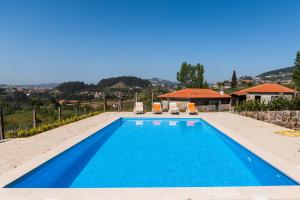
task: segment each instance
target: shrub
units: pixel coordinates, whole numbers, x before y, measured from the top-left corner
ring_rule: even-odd
[[[292,99],[292,107],[293,105],[292,110],[300,110],[300,97],[296,97]]]
[[[274,111],[275,110],[289,110],[293,108],[294,107],[293,105],[293,101],[290,100],[286,98],[280,97],[276,99],[275,99],[268,103],[268,110]]]
[[[258,111],[267,110],[267,106],[264,102],[260,102],[251,100],[250,101],[246,101],[242,103],[237,106],[236,105],[236,109],[238,112],[245,111]]]
[[[246,101],[236,106],[235,110],[239,112],[246,111],[263,111],[267,110],[271,111],[282,110],[299,110],[300,108],[300,98],[298,97],[296,97],[291,100],[288,99],[283,97],[279,97],[279,98],[273,100],[266,104],[267,103],[257,101],[249,100],[251,101]]]

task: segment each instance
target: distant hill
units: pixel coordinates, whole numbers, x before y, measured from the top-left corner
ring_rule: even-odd
[[[69,82],[65,82],[58,85],[55,89],[56,89],[63,93],[74,93],[82,91],[86,89],[88,89],[89,86],[83,82],[77,81],[71,81]]]
[[[115,88],[135,88],[139,88],[143,89],[149,87],[151,84],[149,80],[144,79],[132,76],[121,76],[119,77],[114,77],[100,80],[100,81],[97,85],[100,89]]]
[[[35,89],[52,89],[58,86],[60,84],[58,83],[42,83],[40,84],[24,85],[12,85],[4,84],[0,84],[0,87],[11,87],[20,88]]]
[[[58,83],[41,83],[43,84],[29,85],[26,86],[33,88],[47,89],[51,89],[56,87],[60,84]]]
[[[266,72],[263,73],[256,76],[257,77],[265,77],[271,75],[278,75],[284,73],[292,73],[294,71],[295,67],[296,66],[290,66],[292,67],[287,67],[274,70],[273,70]]]
[[[178,83],[176,82],[174,82],[166,80],[159,78],[153,78],[148,80],[150,81],[152,86],[158,86],[168,88],[174,88],[178,86]]]
[[[265,72],[256,76],[256,77],[253,79],[259,83],[270,82],[274,82],[284,84],[288,84],[292,82],[292,77],[295,66],[290,66],[292,67],[287,67],[278,69]]]

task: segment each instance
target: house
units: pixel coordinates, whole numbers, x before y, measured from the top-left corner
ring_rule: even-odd
[[[213,90],[209,89],[189,88],[185,88],[187,89],[184,89],[172,92],[158,96],[158,97],[162,99],[163,105],[169,102],[176,102],[180,109],[181,110],[185,110],[187,102],[191,102],[195,103],[199,110],[204,110],[208,111],[213,110],[228,110],[230,107],[230,96],[224,93],[223,91],[217,92]]]
[[[65,100],[61,99],[63,100],[58,100],[58,102],[61,106],[63,104],[69,105],[73,105],[79,103],[79,100]]]
[[[225,89],[230,89],[231,87],[231,81],[227,80],[226,79],[223,83],[224,90]]]
[[[291,99],[296,93],[296,91],[287,87],[278,84],[272,83],[267,83],[259,85],[249,88],[245,89],[235,92],[231,94],[232,100],[232,105],[235,105],[242,101],[249,100],[256,100],[262,102],[268,103],[269,102],[273,99],[278,97],[281,96]]]
[[[215,83],[210,87],[214,89],[219,89],[219,87],[218,83]]]
[[[238,81],[238,85],[242,85],[240,86],[245,85],[249,85],[253,83],[253,78],[250,76],[244,75],[246,76],[241,76]]]

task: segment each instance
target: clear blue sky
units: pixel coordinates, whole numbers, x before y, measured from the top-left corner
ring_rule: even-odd
[[[158,77],[176,81],[176,72],[183,61],[203,64],[206,70],[205,77],[210,82],[226,79],[230,79],[233,69],[237,71],[238,76],[245,75],[256,75],[267,70],[293,65],[296,51],[300,50],[300,0],[218,0],[194,1],[156,0],[118,0],[97,1],[87,0],[38,0],[34,1],[24,0],[0,0],[0,83],[21,84],[56,82],[75,80],[90,82],[97,82],[102,78],[123,75],[134,75],[145,78]]]

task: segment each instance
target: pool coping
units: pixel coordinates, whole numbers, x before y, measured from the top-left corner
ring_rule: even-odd
[[[300,183],[300,169],[288,163],[277,157],[255,144],[249,141],[249,140],[238,135],[235,131],[229,130],[222,126],[214,122],[211,122],[211,120],[201,118],[205,121],[221,132],[223,134],[224,134],[242,146],[250,151],[258,157],[263,160],[269,164],[273,167],[280,171],[290,178],[297,182],[299,185]]]
[[[143,196],[143,199],[152,196],[152,199],[158,198],[159,194],[166,197],[168,199],[173,198],[172,194],[176,192],[179,196],[174,196],[177,200],[180,195],[179,192],[183,195],[191,194],[184,199],[191,197],[189,196],[199,197],[202,193],[207,194],[207,197],[211,196],[212,198],[225,199],[232,195],[230,198],[252,198],[257,195],[270,196],[278,198],[296,198],[296,196],[300,196],[300,186],[260,186],[256,187],[250,186],[244,187],[200,187],[178,188],[100,188],[82,189],[66,188],[56,189],[52,188],[42,189],[38,188],[30,189],[0,188],[0,197],[4,195],[4,197],[12,197],[17,193],[23,194],[27,196],[34,194],[42,198],[43,194],[48,195],[52,194],[60,199],[64,198],[64,194],[78,198],[77,191],[89,191],[88,194],[95,197],[99,195],[99,193],[106,194],[108,198],[110,192],[113,198],[115,192],[122,196],[122,199],[133,199],[131,194],[136,193]],[[110,119],[96,127],[90,129],[85,133],[69,140],[46,153],[39,156],[32,160],[27,162],[20,166],[5,173],[0,176],[0,187],[3,187],[50,159],[95,133],[101,129],[122,117],[154,118],[198,118],[202,119],[214,127],[264,160],[300,184],[300,169],[287,163],[260,147],[254,144],[247,139],[240,136],[232,130],[227,129],[221,125],[201,115],[195,116],[185,115],[187,116],[159,115],[130,115],[123,113],[114,116],[110,116]]]

